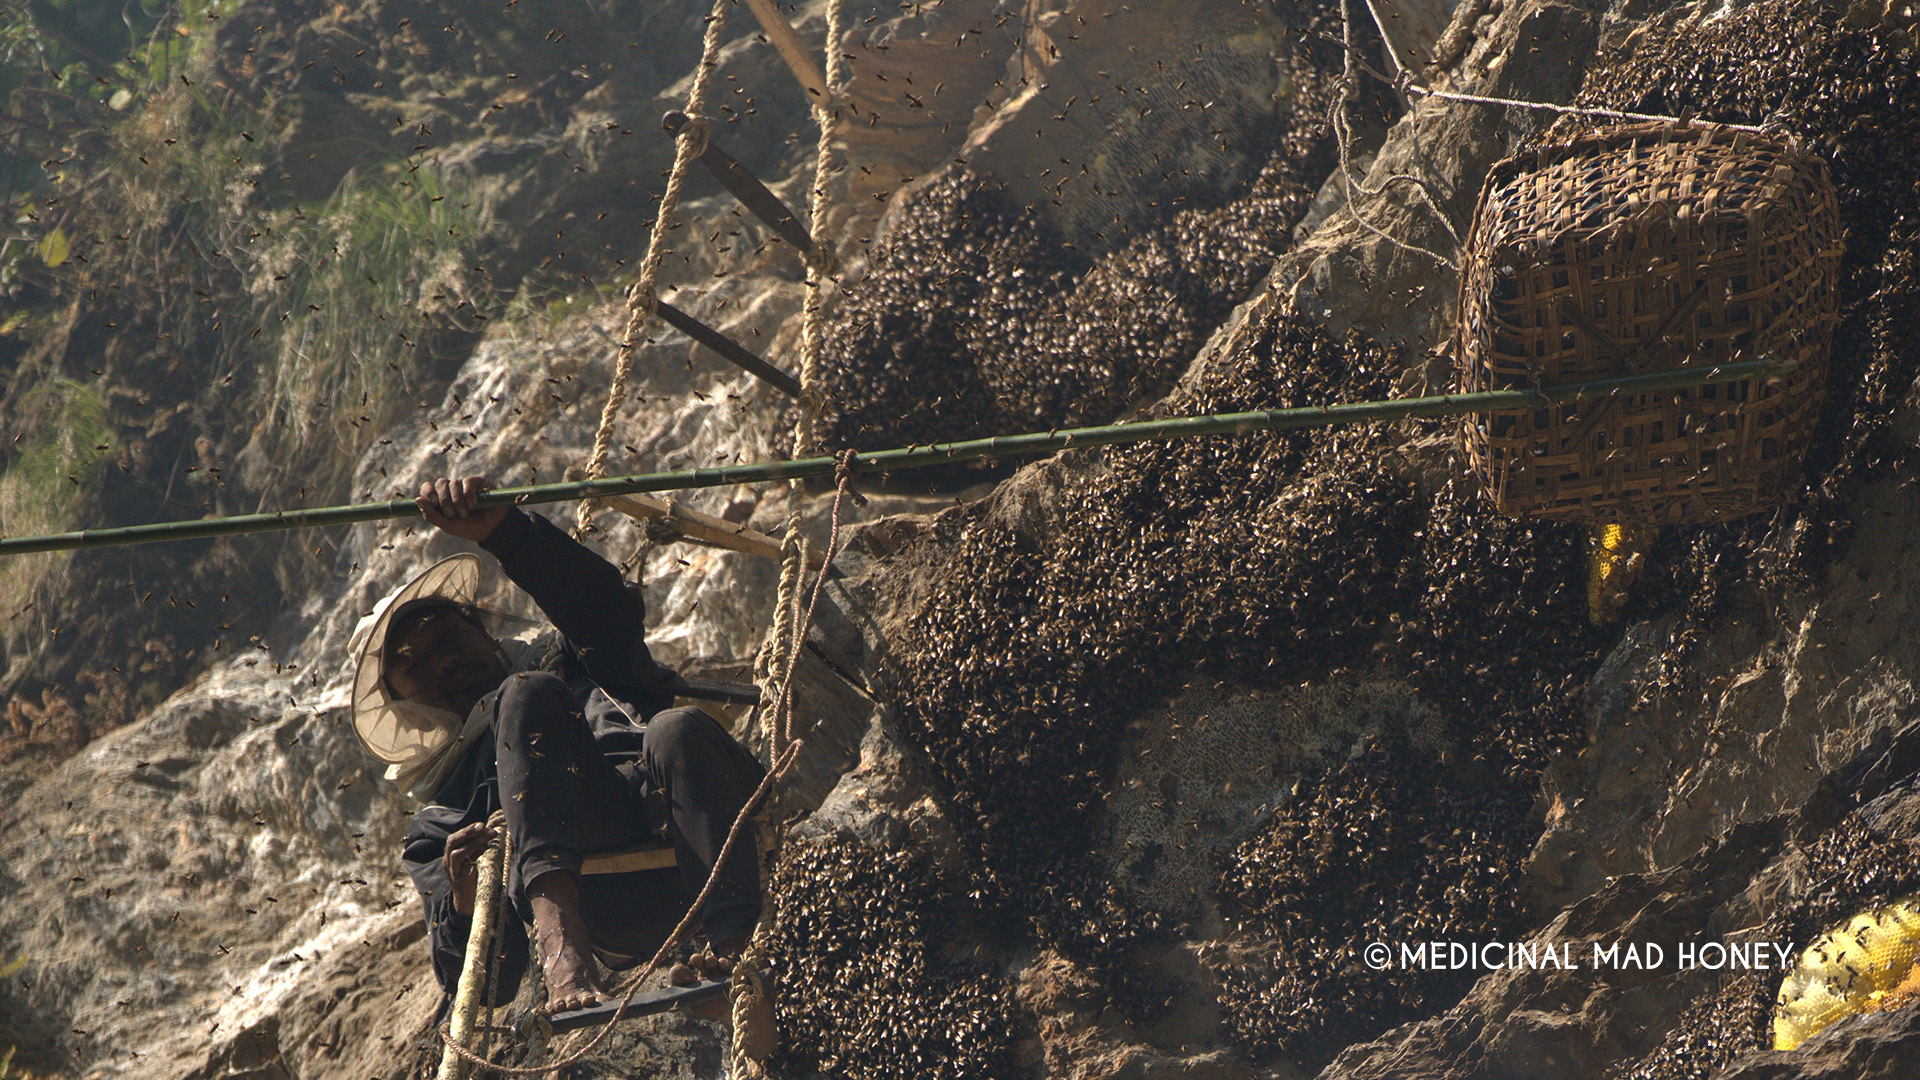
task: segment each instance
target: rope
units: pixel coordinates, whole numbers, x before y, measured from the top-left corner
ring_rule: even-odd
[[[833,140],[837,127],[836,90],[846,83],[846,59],[839,46],[843,24],[842,0],[827,0],[825,94],[813,105],[818,134],[815,175],[809,207],[811,243],[807,258],[806,299],[803,311],[800,415],[794,432],[793,457],[800,458],[818,441],[819,369],[825,329],[824,294],[835,271],[828,202],[833,174]],[[817,580],[803,619],[797,599],[809,548],[800,534],[803,483],[789,480],[787,525],[782,546],[782,568],[777,596],[768,669],[782,672],[770,734],[772,757],[798,750],[792,731],[792,680],[806,626],[810,625],[826,570]],[[748,1080],[759,1080],[766,1075],[760,1064],[777,1038],[770,1025],[770,1000],[760,979],[767,926],[761,923],[736,961],[732,990],[731,1075]],[[837,544],[842,501],[851,479],[851,452],[840,455],[828,553],[829,566]]]
[[[1573,106],[1434,90],[1409,82],[1404,88],[1409,93],[1459,102],[1541,110],[1567,115],[1590,116],[1645,122],[1656,122],[1677,125],[1689,123],[1704,123],[1688,117],[1641,113],[1596,107]],[[1763,125],[1750,125],[1715,121],[1713,126],[1757,134],[1766,134],[1769,130]]]
[[[585,1045],[560,1060],[544,1064],[520,1067],[494,1062],[457,1041],[444,1023],[438,1030],[448,1052],[473,1065],[508,1076],[534,1076],[556,1072],[582,1060],[610,1035],[641,985],[689,935],[695,916],[708,900],[720,874],[755,813],[774,786],[788,774],[805,744],[802,738],[788,744],[734,820],[705,884],[671,934],[645,966],[612,991],[622,995],[619,1006]],[[835,500],[832,507],[830,536],[824,564],[813,582],[803,624],[810,625],[839,544],[840,512],[852,478],[852,450],[838,454]],[[776,724],[784,729],[787,722],[783,714],[792,709],[792,676],[799,656],[796,648],[783,669],[780,684],[786,688],[776,702]]]
[[[800,415],[795,425],[793,458],[802,458],[818,439],[819,368],[825,328],[824,295],[834,269],[828,210],[829,190],[833,175],[833,141],[839,117],[832,104],[839,96],[836,89],[846,84],[846,60],[839,46],[843,24],[842,0],[828,0],[826,15],[826,99],[814,102],[813,113],[818,129],[815,175],[810,199],[810,246],[806,263],[806,298],[803,310]],[[766,669],[770,672],[786,667],[797,648],[798,596],[806,555],[806,545],[800,534],[804,488],[799,478],[788,484],[786,528],[782,546],[782,569],[776,598],[773,640]],[[783,725],[772,732],[771,750],[777,756],[791,732]]]
[[[460,1080],[466,1073],[462,1041],[492,1026],[477,1024],[483,986],[487,979],[490,958],[495,944],[489,937],[498,924],[496,912],[503,904],[506,838],[503,818],[502,827],[478,859],[476,893],[462,970],[457,985],[452,1016],[442,1028],[446,1045],[436,1075],[439,1080]]]
[[[1330,110],[1349,213],[1362,228],[1400,250],[1426,256],[1458,273],[1462,265],[1456,260],[1424,246],[1401,240],[1363,217],[1353,197],[1356,187],[1361,194],[1374,198],[1397,183],[1412,184],[1458,248],[1463,244],[1450,216],[1441,208],[1442,199],[1428,179],[1409,173],[1392,173],[1372,187],[1356,181],[1352,173],[1350,147],[1352,136],[1347,107],[1358,99],[1358,72],[1363,72],[1403,93],[1457,102],[1546,111],[1561,115],[1585,116],[1679,125],[1690,122],[1690,118],[1584,106],[1574,106],[1437,90],[1418,84],[1411,71],[1404,70],[1396,77],[1389,77],[1370,65],[1354,46],[1348,0],[1342,0],[1342,35],[1337,40],[1324,33],[1317,35],[1340,46],[1345,54],[1341,90]],[[1722,123],[1720,127],[1759,134],[1767,130],[1762,126]],[[1464,51],[1464,41],[1452,41],[1452,28],[1441,44]]]
[[[1459,273],[1462,267],[1457,261],[1425,247],[1399,240],[1361,215],[1354,193],[1356,185],[1352,172],[1350,158],[1351,133],[1347,108],[1359,98],[1357,65],[1376,77],[1380,77],[1378,72],[1365,65],[1352,43],[1352,21],[1349,16],[1350,0],[1341,3],[1342,37],[1339,42],[1344,52],[1344,67],[1341,79],[1342,88],[1331,108],[1330,117],[1336,138],[1342,178],[1349,213],[1364,229],[1398,249],[1424,255]],[[1461,242],[1449,215],[1444,211],[1427,181],[1414,175],[1397,173],[1389,176],[1375,187],[1369,188],[1363,183],[1358,185],[1361,193],[1373,198],[1397,182],[1413,183],[1427,205],[1441,222],[1457,249]]]
[[[764,1080],[765,1072],[762,1063],[777,1041],[777,1032],[771,1024],[771,998],[762,979],[769,926],[764,922],[755,932],[735,963],[731,985],[732,1042],[730,1075],[737,1080]]]
[[[1687,116],[1640,113],[1593,106],[1576,106],[1435,90],[1419,84],[1409,70],[1396,77],[1386,75],[1368,63],[1363,54],[1352,46],[1350,36],[1337,39],[1322,32],[1315,35],[1346,50],[1349,72],[1357,69],[1402,92],[1460,102],[1547,111],[1562,114],[1671,124],[1706,123]],[[1767,125],[1748,125],[1714,121],[1712,126],[1758,134],[1770,133]]]
[[[614,375],[585,475],[595,479],[605,476],[619,407],[625,398],[633,361],[647,324],[656,313],[658,301],[656,287],[660,268],[666,257],[670,219],[677,206],[690,165],[707,146],[707,128],[703,113],[726,19],[726,10],[733,0],[716,0],[707,22],[701,56],[684,111],[690,119],[676,137],[676,153],[635,284],[628,293],[627,319],[619,347]],[[596,502],[589,500],[580,502],[576,515],[576,532],[587,533]]]
[[[506,826],[504,811],[495,811],[488,819],[489,826],[496,831],[500,852],[497,882],[501,895],[494,901],[490,940],[485,1001],[488,1015],[488,1030],[495,1030],[496,1010],[492,1003],[498,1000],[499,970],[505,954],[504,937],[504,921],[507,908],[506,888],[512,874],[512,840]]]

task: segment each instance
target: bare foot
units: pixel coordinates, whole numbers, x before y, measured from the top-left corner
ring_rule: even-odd
[[[678,1008],[689,1015],[702,1020],[721,1022],[730,1022],[732,1013],[730,1000],[726,993],[716,991],[710,996],[694,1002],[680,1004]],[[705,981],[700,973],[686,963],[678,963],[669,970],[669,983],[675,986],[693,986]]]
[[[546,1011],[550,1014],[570,1012],[600,1004],[606,997],[606,992],[597,974],[594,961],[590,955],[584,956],[562,945],[550,956],[543,959],[543,972],[548,992]]]
[[[732,973],[737,956],[746,944],[745,934],[690,956],[687,962],[675,964],[669,971],[669,983],[678,986],[691,986],[703,981],[715,981],[727,977]],[[727,1022],[731,1021],[731,1004],[726,994],[681,1006],[687,1013],[701,1019]]]
[[[546,1011],[551,1014],[574,1011],[601,1003],[606,994],[598,974],[584,922],[580,914],[578,878],[564,871],[551,871],[541,875],[526,887],[534,912],[536,947],[548,993]]]

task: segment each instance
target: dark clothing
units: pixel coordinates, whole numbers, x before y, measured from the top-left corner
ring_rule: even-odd
[[[652,956],[704,884],[733,821],[765,771],[717,722],[698,709],[674,708],[662,685],[673,673],[654,662],[643,640],[644,603],[613,567],[542,518],[515,510],[483,547],[496,556],[506,574],[532,597],[565,638],[558,671],[511,674],[495,700],[492,724],[456,764],[430,803],[416,814],[405,840],[404,863],[424,899],[434,973],[450,993],[458,981],[471,920],[453,912],[451,887],[441,861],[448,835],[504,807],[514,852],[508,889],[520,918],[506,920],[498,999],[510,999],[530,961],[523,921],[532,922],[524,883],[554,869],[578,873],[583,855],[669,837],[676,850],[679,868],[581,877],[582,914],[595,948],[610,962]],[[752,930],[760,909],[757,857],[748,834],[735,847],[701,918],[715,942]]]

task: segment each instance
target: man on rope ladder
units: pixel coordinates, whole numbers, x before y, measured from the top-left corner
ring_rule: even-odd
[[[492,485],[478,477],[423,483],[416,503],[431,525],[482,546],[557,629],[532,643],[495,640],[477,606],[482,561],[470,552],[441,561],[381,601],[352,635],[354,728],[371,753],[389,764],[387,775],[424,802],[405,836],[403,860],[424,901],[433,970],[451,994],[460,976],[475,899],[478,857],[493,837],[488,816],[503,809],[511,846],[508,893],[520,919],[507,921],[494,1006],[512,998],[529,961],[524,923],[531,923],[553,1014],[594,1006],[606,993],[595,960],[615,970],[653,956],[698,895],[734,822],[765,770],[720,724],[697,707],[672,708],[674,673],[654,660],[644,640],[644,601],[613,566],[541,517],[514,507],[478,509],[476,497]],[[754,845],[744,843],[730,856],[700,917],[711,946],[669,972],[676,986],[727,975],[758,918],[762,899]],[[670,839],[678,867],[581,876],[586,854],[659,840]]]

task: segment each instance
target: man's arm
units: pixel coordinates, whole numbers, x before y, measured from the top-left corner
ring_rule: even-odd
[[[464,890],[457,890],[447,867],[449,853],[456,864],[454,872],[464,878],[473,877],[470,861],[462,867],[462,850],[477,856],[472,839],[479,836],[478,848],[485,847],[484,824],[477,833],[473,823],[463,824],[461,812],[445,806],[427,805],[415,815],[403,843],[403,863],[422,898],[427,925],[431,962],[436,979],[448,994],[456,992],[471,926],[473,881],[468,880]],[[489,1005],[494,1008],[511,1000],[530,962],[525,933],[517,917],[502,919],[505,939],[495,998]]]
[[[482,547],[496,556],[507,575],[529,595],[578,653],[595,683],[619,698],[644,706],[664,693],[663,685],[674,673],[655,662],[644,640],[644,603],[638,589],[628,586],[616,567],[570,537],[543,517],[515,509]]]
[[[613,695],[642,706],[668,695],[662,686],[673,674],[653,660],[644,640],[644,604],[637,589],[628,587],[617,568],[538,515],[530,515],[514,506],[479,510],[477,496],[492,485],[482,477],[424,483],[416,501],[429,523],[477,543],[495,557],[508,577],[525,590],[580,655],[592,680]]]

